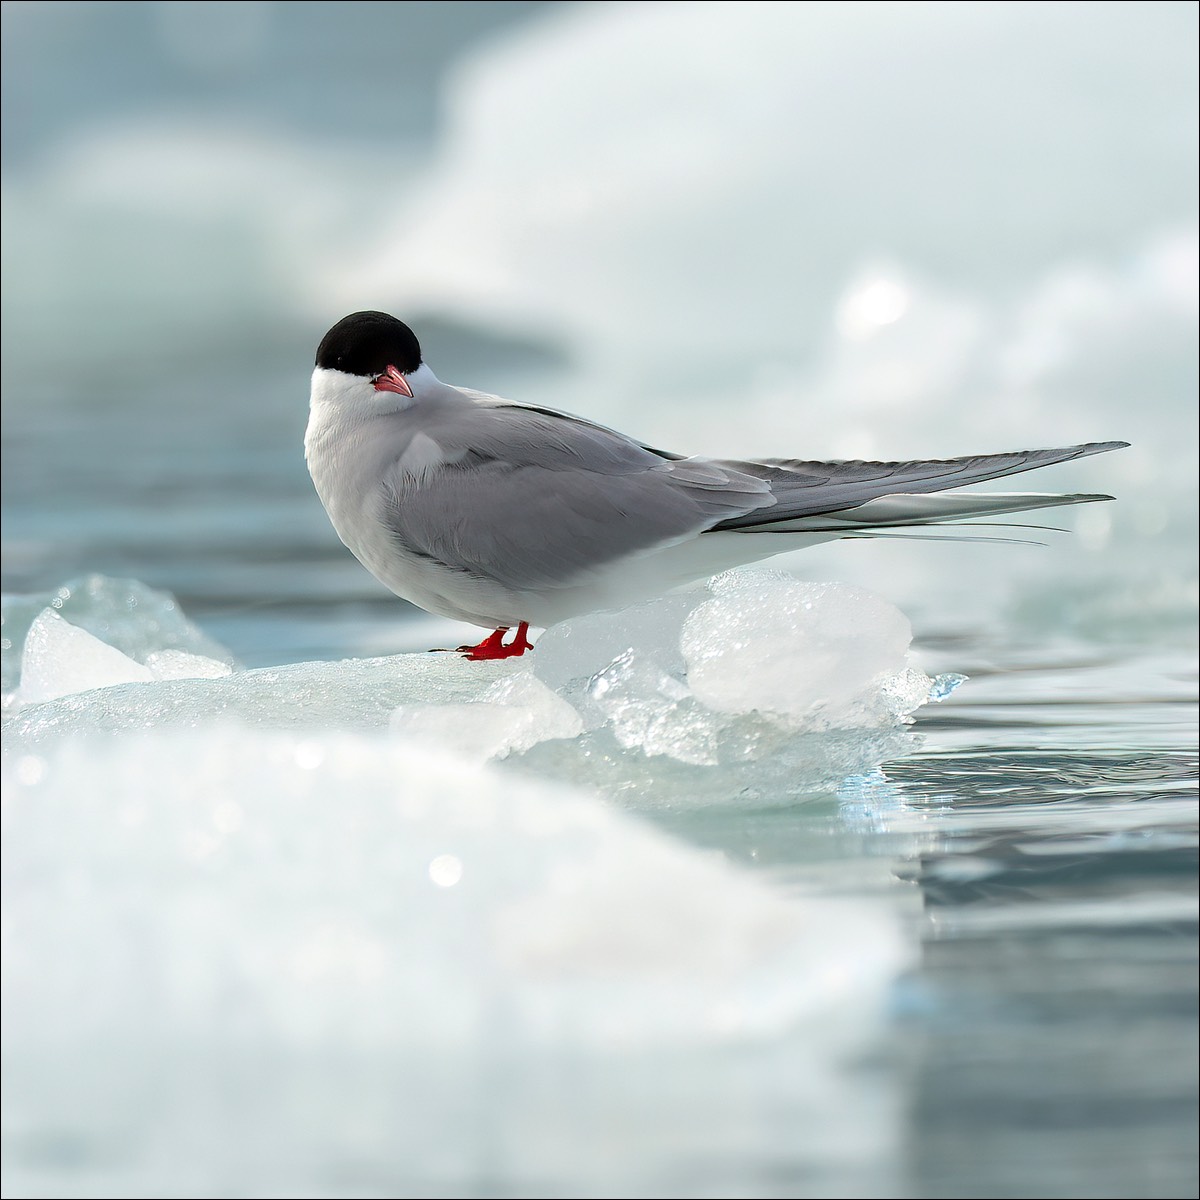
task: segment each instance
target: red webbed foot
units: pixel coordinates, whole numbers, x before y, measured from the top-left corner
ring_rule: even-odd
[[[458,650],[470,661],[479,661],[517,657],[522,655],[533,648],[533,644],[527,639],[528,622],[520,622],[517,628],[517,632],[512,642],[504,645],[503,638],[508,631],[508,627],[502,627],[497,629],[477,645],[459,646]]]

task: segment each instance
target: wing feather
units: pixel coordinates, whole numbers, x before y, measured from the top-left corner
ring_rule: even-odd
[[[614,560],[693,537],[721,521],[774,505],[769,481],[708,460],[669,458],[610,430],[548,411],[495,404],[423,419],[422,431],[441,447],[446,461],[415,476],[396,467],[385,475],[384,519],[392,536],[405,548],[454,569],[519,590],[572,586]]]
[[[401,455],[385,476],[383,518],[391,536],[405,549],[458,571],[520,591],[575,586],[613,561],[679,543],[704,532],[807,532],[817,527],[810,518],[838,514],[820,528],[848,532],[856,525],[854,509],[867,504],[860,527],[932,522],[954,510],[950,504],[905,510],[911,498],[1118,448],[1125,442],[1092,443],[1067,448],[907,462],[829,462],[771,459],[748,461],[684,458],[652,449],[617,432],[565,414],[472,394],[469,405],[454,404],[422,413],[421,432],[435,444],[441,458],[425,457],[420,473],[405,472]],[[1013,512],[1019,504],[990,502],[987,512]],[[1032,507],[1091,498],[1033,502]]]
[[[749,462],[723,461],[722,465],[756,475],[770,483],[777,504],[767,513],[753,512],[726,519],[714,526],[712,531],[747,530],[803,517],[842,512],[887,495],[935,493],[1124,447],[1125,442],[1101,442],[1054,449],[1028,450],[1005,454],[966,456],[947,460],[816,462],[774,459]]]

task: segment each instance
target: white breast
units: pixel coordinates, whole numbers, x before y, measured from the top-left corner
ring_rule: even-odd
[[[315,385],[305,440],[306,459],[316,490],[341,541],[379,581],[399,596],[428,611],[491,628],[525,619],[528,600],[501,586],[452,568],[402,544],[387,521],[388,505],[396,503],[394,484],[406,479],[417,485],[449,460],[436,439],[421,431],[410,435],[400,423],[377,410],[369,391],[364,397],[339,395]]]
[[[407,448],[400,457],[397,465],[401,473],[417,482],[447,462],[447,457],[437,441],[423,432],[418,432],[413,437]]]

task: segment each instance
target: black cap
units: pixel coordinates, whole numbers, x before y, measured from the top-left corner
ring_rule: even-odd
[[[422,362],[419,341],[407,325],[390,315],[375,311],[364,311],[351,314],[341,319],[326,333],[317,350],[315,363],[317,367],[337,370],[352,375],[377,377],[392,365],[404,375],[415,371]]]

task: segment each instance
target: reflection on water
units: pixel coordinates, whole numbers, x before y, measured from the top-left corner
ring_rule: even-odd
[[[893,764],[888,773],[936,835],[936,844],[903,863],[899,874],[920,888],[924,909],[921,965],[913,980],[917,998],[903,1028],[916,1042],[911,1113],[914,1192],[930,1196],[1062,1194],[1187,1197],[1196,1189],[1197,819],[1195,802],[1196,756],[1190,752],[1006,752],[1003,748]]]
[[[1194,1196],[1197,1188],[1197,756],[1194,749],[1121,749],[1110,744],[1112,722],[1164,732],[1164,711],[1176,746],[1194,741],[1194,705],[1161,707],[1153,720],[1099,692],[1075,714],[1076,737],[1104,748],[1032,748],[1055,740],[1058,730],[1027,703],[1020,716],[971,704],[967,687],[960,712],[927,709],[916,727],[928,737],[928,748],[842,785],[837,808],[816,799],[803,811],[660,816],[674,829],[759,868],[799,895],[885,891],[898,885],[916,893],[920,903],[901,906],[920,944],[920,961],[898,990],[894,1051],[907,1077],[903,1195],[936,1197],[1049,1195]],[[866,869],[864,856],[883,856],[890,884]],[[1056,676],[1060,692],[1079,685],[1065,670]],[[1086,726],[1083,709],[1102,718]]]

